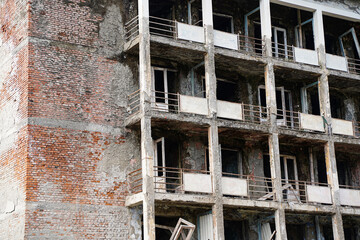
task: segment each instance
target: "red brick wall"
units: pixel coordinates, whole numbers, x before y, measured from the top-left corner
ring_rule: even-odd
[[[124,175],[130,162],[119,162],[123,158],[121,150],[133,144],[126,139],[126,131],[122,126],[126,110],[124,106],[115,104],[119,87],[114,83],[114,79],[123,78],[129,72],[114,71],[122,64],[107,55],[114,50],[100,36],[100,27],[105,20],[108,8],[121,5],[121,1],[86,1],[43,0],[31,2],[30,8],[29,33],[30,37],[29,50],[29,99],[28,112],[31,123],[29,127],[29,158],[27,171],[26,220],[25,238],[34,239],[45,237],[63,237],[79,239],[127,239],[129,220],[128,211],[124,206],[127,187]],[[121,167],[118,172],[110,169]],[[112,127],[120,127],[115,131],[111,131]]]

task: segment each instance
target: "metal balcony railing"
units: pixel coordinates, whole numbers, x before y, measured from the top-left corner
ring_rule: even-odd
[[[307,204],[314,203],[309,201],[309,194],[307,190],[307,186],[309,186],[330,187],[330,185],[325,183],[319,183],[302,181],[292,180],[288,180],[282,179],[283,199],[284,202],[293,203],[303,204]]]
[[[129,42],[135,39],[139,34],[139,20],[138,16],[136,16],[125,24],[125,41],[128,42]]]
[[[357,59],[347,58],[348,65],[348,69],[349,73],[356,74],[360,75],[360,59]]]
[[[262,56],[264,52],[265,48],[265,42],[261,39],[251,37],[238,34],[239,44],[239,52],[244,52],[249,54],[252,55]]]
[[[186,188],[184,184],[184,173],[191,173],[209,175],[210,171],[178,168],[154,166],[154,178],[155,192],[160,193],[174,193],[187,194]],[[259,177],[251,175],[244,175],[228,173],[223,173],[223,177],[226,177],[242,179],[246,181],[246,189],[244,189],[245,195],[243,196],[237,196],[244,199],[249,199],[263,201],[271,201],[275,200],[275,194],[272,187],[273,185],[273,181],[271,178]],[[134,194],[138,193],[142,191],[142,170],[138,169],[128,174],[129,192],[130,194]],[[211,185],[211,180],[207,183]],[[196,194],[196,192],[191,192],[192,194]],[[229,186],[235,188],[237,186]],[[200,192],[199,194],[205,194]]]
[[[294,53],[293,46],[292,46],[285,44],[278,43],[272,42],[272,53],[274,58],[276,58],[288,61],[294,61]]]
[[[284,128],[296,130],[303,130],[301,129],[300,120],[300,114],[299,112],[291,111],[280,109],[278,109],[277,112],[276,117],[277,115],[277,125]]]
[[[150,98],[151,108],[153,110],[161,112],[180,113],[180,103],[181,95],[178,93],[173,93],[158,91],[152,91],[152,94]],[[242,111],[243,118],[241,121],[250,123],[263,124],[268,124],[269,108],[265,107],[254,105],[239,103],[239,107],[241,107]],[[128,95],[128,107],[127,109],[130,116],[137,114],[140,110],[140,90],[138,90]],[[203,93],[201,93],[199,98],[203,98]]]

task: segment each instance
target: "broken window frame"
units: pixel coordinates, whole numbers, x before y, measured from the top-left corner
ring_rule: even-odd
[[[287,30],[284,28],[273,26],[272,25],[273,36],[274,48],[276,49],[272,50],[275,52],[273,53],[275,57],[279,58],[279,48],[280,50],[279,45],[278,32],[283,32],[284,36],[284,48],[283,46],[284,55],[285,59],[288,59],[288,51],[287,34]]]
[[[153,108],[155,108],[160,111],[168,112],[169,110],[169,99],[168,84],[169,86],[168,79],[168,72],[172,72],[176,73],[177,71],[173,69],[152,66],[151,76],[151,80],[152,94],[153,100],[151,104]],[[156,88],[155,70],[156,71],[161,71],[163,72],[164,90],[164,96],[162,97],[156,96],[157,92],[155,88]],[[164,98],[164,102],[158,102],[156,101],[160,98]]]
[[[304,36],[304,33],[300,34],[300,26],[298,25],[296,26],[295,27],[295,35],[296,45],[297,47],[307,49],[304,46],[302,41],[303,41],[300,37],[300,36]],[[312,24],[312,29],[314,30],[313,22],[313,18],[312,18],[310,19],[309,19],[301,23],[301,26],[303,26],[310,23]]]
[[[153,140],[154,158],[154,165],[155,167],[166,168],[166,164],[165,147],[165,139],[166,138],[162,137],[155,140]],[[161,143],[161,147],[162,155],[161,153],[162,158],[161,160],[162,166],[158,166],[159,161],[158,156],[158,144]],[[161,176],[164,176],[165,174],[165,169],[158,169],[158,170],[157,172],[156,170],[154,175],[157,177],[159,177],[159,170],[162,172]]]
[[[294,123],[293,115],[292,96],[291,91],[289,90],[284,90],[286,89],[282,86],[280,87],[276,87],[276,91],[281,91],[281,93],[282,109],[278,109],[278,105],[277,108],[278,112],[277,113],[278,117],[280,115],[281,116],[282,115],[282,118],[278,119],[280,118],[277,119],[277,124],[280,125],[286,125],[287,121],[287,117],[290,117],[291,125],[292,127]],[[262,106],[262,102],[261,98],[260,89],[264,89],[266,93],[266,89],[265,85],[262,85],[258,86],[258,96],[259,106]],[[289,109],[286,109],[286,100],[285,93],[288,93],[289,99],[288,106],[289,104]],[[260,108],[260,116],[264,115],[263,114],[262,112],[262,108]],[[261,121],[267,121],[267,119],[261,118]],[[287,116],[287,111],[290,112],[290,116]],[[266,98],[265,100],[264,98],[266,107],[267,107]],[[283,112],[281,113],[283,114],[279,114],[279,110]]]
[[[343,34],[339,36],[339,39],[341,51],[343,56],[346,57],[345,49],[343,39],[346,36],[351,33],[352,35],[355,46],[357,52],[359,57],[360,57],[360,47],[358,39],[354,27],[353,27],[347,31]]]

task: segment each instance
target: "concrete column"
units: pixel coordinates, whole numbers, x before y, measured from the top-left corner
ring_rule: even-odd
[[[325,153],[325,157],[327,172],[327,176],[328,182],[331,187],[331,191],[333,202],[335,209],[335,213],[332,217],[332,223],[334,239],[339,240],[344,238],[344,234],[342,221],[342,217],[340,209],[339,186],[335,152],[335,148],[333,140],[331,126],[332,122],[331,113],[330,96],[329,89],[328,76],[329,74],[326,68],[326,55],[325,42],[323,20],[323,16],[322,11],[318,10],[314,14],[314,28],[315,46],[318,52],[319,59],[319,63],[322,70],[319,79],[319,98],[321,114],[325,118],[328,125],[326,130],[329,135],[329,140],[326,144],[324,149]]]
[[[281,170],[279,141],[278,134],[276,114],[277,113],[276,98],[276,90],[274,69],[273,64],[269,58],[267,65],[265,67],[265,75],[266,97],[267,106],[268,106],[270,114],[269,116],[270,130],[270,134],[268,142],[269,146],[270,163],[271,171],[271,175],[274,180],[273,186],[276,196],[276,200],[279,204],[279,208],[275,210],[275,224],[277,232],[276,237],[277,240],[287,240],[286,226],[285,211],[282,205],[283,196],[282,193]]]
[[[261,26],[262,38],[265,43],[265,56],[271,57],[272,55],[272,45],[271,41],[272,35],[271,13],[270,4],[270,0],[260,0],[260,8]]]
[[[336,240],[345,239],[342,220],[342,216],[340,210],[340,190],[339,186],[337,168],[336,163],[335,148],[333,140],[330,140],[325,146],[325,157],[327,172],[327,180],[331,187],[331,191],[334,207],[335,205],[335,213],[332,217],[332,224],[334,239]]]
[[[151,68],[150,45],[149,20],[149,0],[138,0],[139,16],[139,35],[140,39],[139,44],[139,70],[140,92],[141,131],[141,147],[142,169],[142,174],[143,182],[142,186],[143,194],[143,209],[144,239],[149,240],[155,240],[155,212],[154,189],[154,171],[153,146],[151,132],[151,117],[147,116],[149,110],[151,105]]]
[[[323,14],[321,10],[316,10],[313,14],[313,19],[314,37],[315,49],[317,49],[319,58],[319,63],[321,67],[325,67],[326,61],[325,39],[324,29],[323,18]]]
[[[206,93],[208,103],[209,117],[212,118],[216,117],[217,108],[216,97],[216,88],[217,86],[215,70],[215,60],[214,36],[213,22],[212,11],[212,0],[202,0],[203,26],[205,30],[205,45],[207,52],[205,56],[205,63],[204,61],[205,69]]]
[[[203,26],[205,30],[205,47],[207,51],[204,64],[205,68],[206,94],[208,105],[208,117],[212,119],[208,132],[209,150],[209,162],[213,188],[213,194],[215,202],[212,208],[213,219],[214,239],[217,240],[221,240],[225,239],[224,230],[223,210],[222,189],[222,166],[220,156],[220,152],[218,134],[218,129],[216,120],[217,114],[217,104],[216,93],[217,83],[215,71],[215,59],[214,36],[213,21],[212,0],[202,0]]]
[[[213,218],[214,239],[221,240],[225,239],[224,230],[223,208],[222,189],[222,165],[220,157],[220,153],[221,149],[219,148],[218,131],[216,120],[213,120],[208,130],[209,152],[209,160],[210,170],[212,178],[213,194],[215,202],[212,208]]]

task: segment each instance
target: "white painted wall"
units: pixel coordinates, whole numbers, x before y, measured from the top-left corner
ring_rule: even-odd
[[[214,45],[220,47],[234,50],[238,50],[239,49],[238,40],[238,35],[221,31],[215,30],[214,31]]]
[[[192,192],[207,193],[212,193],[211,175],[207,174],[195,173],[183,173],[183,177],[184,191]]]
[[[306,191],[309,203],[310,202],[317,203],[332,204],[332,202],[331,191],[329,187],[319,186],[311,185],[307,185],[306,187]]]
[[[236,178],[228,177],[222,177],[222,187],[223,193],[224,195],[241,196],[248,196],[248,187],[247,180],[245,179]]]
[[[296,62],[303,63],[307,64],[312,65],[318,66],[319,64],[318,55],[316,51],[312,50],[305,49],[296,47],[294,47],[294,58]]]
[[[308,114],[300,113],[300,127],[303,129],[313,130],[314,131],[325,132],[323,120],[321,116],[314,115]]]
[[[243,120],[243,108],[242,104],[223,101],[218,100],[217,103],[217,113],[218,117],[223,118],[238,120]]]
[[[350,121],[338,119],[334,119],[333,117],[332,122],[332,132],[335,134],[345,135],[352,136],[354,135],[353,123]]]
[[[338,70],[347,72],[348,70],[348,66],[346,58],[341,56],[338,56],[330,54],[326,54],[326,67],[330,69]]]
[[[177,22],[176,24],[177,26],[177,38],[179,39],[191,41],[201,43],[205,43],[204,30],[204,28],[202,27],[186,24]]]
[[[191,113],[202,115],[208,115],[207,99],[205,98],[194,97],[190,96],[180,95],[180,102],[179,104],[180,108],[180,112]]]

